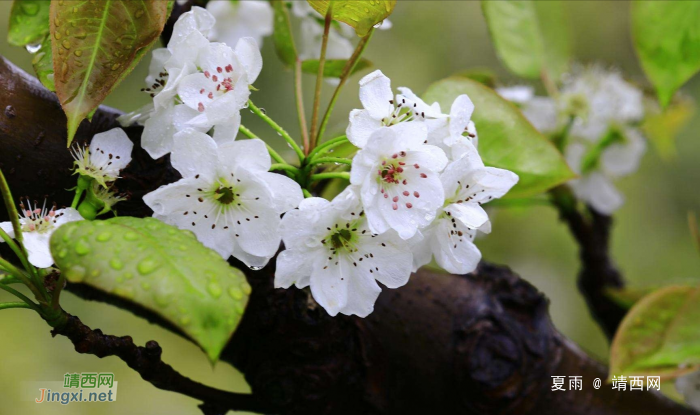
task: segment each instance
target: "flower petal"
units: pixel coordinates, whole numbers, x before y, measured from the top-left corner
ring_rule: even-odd
[[[217,173],[216,169],[218,159],[217,146],[213,139],[206,134],[191,129],[187,129],[174,135],[174,143],[171,156],[171,165],[185,178],[201,176],[212,181]]]
[[[481,258],[481,254],[477,247],[472,242],[476,232],[468,229],[458,221],[452,223],[445,219],[441,219],[437,225],[433,237],[433,253],[436,261],[440,267],[453,274],[466,274],[475,270]]]
[[[595,172],[576,180],[571,181],[570,184],[576,196],[586,202],[598,212],[605,215],[610,215],[620,208],[624,202],[624,198],[614,186],[611,180],[599,172]]]
[[[349,123],[346,132],[348,139],[351,143],[360,148],[364,147],[371,136],[375,131],[383,127],[382,121],[373,118],[367,110],[354,109],[350,112]]]
[[[28,254],[28,259],[31,264],[39,268],[49,268],[54,262],[50,250],[49,242],[51,233],[25,232],[23,234],[24,242],[24,246]]]
[[[394,109],[393,102],[393,95],[390,84],[390,79],[383,74],[379,69],[360,79],[360,99],[364,107],[369,113],[371,117],[380,120],[385,117],[389,116]]]
[[[263,63],[261,54],[258,45],[254,39],[250,37],[244,37],[238,41],[235,47],[235,52],[241,65],[242,65],[245,70],[248,83],[253,84],[258,77],[262,69]]]
[[[295,284],[299,288],[304,288],[310,284],[310,277],[312,270],[312,264],[305,252],[292,249],[288,249],[283,251],[277,256],[275,272],[274,288],[288,288]]]
[[[250,171],[265,172],[269,171],[271,164],[271,159],[266,146],[262,140],[258,139],[251,139],[247,140],[241,140],[223,144],[219,148],[219,158],[223,171],[232,172],[238,168],[242,168]]]
[[[116,178],[121,170],[125,168],[130,162],[132,158],[133,143],[121,128],[115,128],[108,131],[101,133],[95,135],[91,141],[90,146],[90,160],[96,166],[103,166],[102,172],[108,176]]]
[[[447,206],[443,209],[450,214],[454,218],[462,222],[466,226],[471,229],[477,229],[489,221],[488,215],[484,209],[477,203],[465,203],[459,204],[455,203]]]

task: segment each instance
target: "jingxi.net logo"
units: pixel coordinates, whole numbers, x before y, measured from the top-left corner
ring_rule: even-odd
[[[65,373],[63,382],[36,382],[31,389],[39,392],[33,399],[35,403],[58,403],[65,405],[72,403],[103,402],[115,402],[117,395],[117,386],[118,382],[114,381],[114,373],[99,373],[89,372],[87,373]]]

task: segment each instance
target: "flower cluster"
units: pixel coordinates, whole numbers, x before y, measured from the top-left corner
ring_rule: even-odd
[[[215,18],[203,8],[193,7],[191,11],[182,15],[175,24],[172,36],[166,48],[155,49],[144,91],[153,97],[153,103],[121,119],[122,123],[127,124],[136,121],[143,124],[142,146],[155,159],[171,152],[175,134],[186,129],[204,132],[214,129],[213,139],[219,142],[230,142],[235,139],[240,125],[240,110],[246,106],[250,91],[250,86],[257,78],[262,68],[262,60],[257,43],[253,38],[245,37],[238,40],[234,48],[223,43],[210,41],[209,37],[215,25]]]
[[[360,149],[353,159],[350,176],[350,186],[332,201],[312,197],[303,201],[298,210],[287,213],[282,220],[282,238],[287,249],[278,256],[275,283],[276,287],[310,287],[314,298],[332,315],[339,313],[365,316],[371,312],[380,290],[377,281],[392,289],[406,284],[412,271],[430,262],[433,255],[440,266],[453,273],[468,273],[475,269],[482,255],[472,241],[477,231],[490,232],[490,222],[481,204],[504,195],[519,179],[514,173],[501,169],[485,167],[477,151],[475,127],[470,120],[474,106],[465,94],[454,101],[449,114],[442,114],[439,104],[428,105],[405,87],[394,97],[389,79],[378,70],[360,80],[360,99],[364,108],[351,111],[347,138]]]
[[[570,167],[581,177],[569,183],[576,196],[602,214],[611,214],[623,204],[623,197],[613,185],[613,180],[635,172],[646,149],[646,142],[637,126],[644,117],[643,93],[623,79],[619,72],[606,70],[597,66],[577,69],[564,83],[559,95],[555,99],[535,96],[532,88],[521,86],[498,89],[501,95],[519,105],[523,113],[540,132],[551,135],[566,133],[568,138],[565,144],[564,152]]]

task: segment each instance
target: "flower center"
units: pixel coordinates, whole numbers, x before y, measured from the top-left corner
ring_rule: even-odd
[[[417,104],[408,102],[408,104],[405,99],[402,99],[400,103],[397,103],[393,111],[386,117],[382,119],[383,126],[390,126],[395,125],[401,122],[408,121],[412,120],[414,117],[421,117],[425,118],[424,114],[416,112],[416,108]],[[395,105],[395,100],[389,100],[390,104]],[[413,108],[412,110],[411,105]]]
[[[234,90],[234,82],[232,77],[234,69],[232,64],[229,64],[224,67],[218,66],[215,70],[211,72],[207,70],[203,71],[204,76],[212,82],[211,86],[200,89],[199,93],[212,101],[215,97]],[[198,103],[198,111],[203,112],[207,106],[206,101]]]
[[[167,71],[164,69],[158,74],[158,78],[156,78],[154,83],[151,86],[141,89],[141,92],[144,92],[150,95],[151,98],[155,97],[166,84],[169,75]]]
[[[35,209],[28,200],[26,206],[23,201],[20,204],[21,214],[20,218],[22,221],[22,231],[27,232],[45,233],[51,230],[54,226],[57,217],[54,204],[48,211],[45,206],[42,209],[36,208],[37,203],[34,201]]]
[[[321,243],[327,246],[331,252],[331,255],[336,255],[341,252],[352,253],[357,251],[356,245],[358,241],[357,229],[358,227],[358,221],[350,221],[343,223],[336,223],[334,227],[327,228],[330,232],[327,237],[322,240]]]
[[[214,197],[219,203],[227,205],[231,204],[235,199],[235,194],[232,186],[221,185],[218,189],[214,191]]]
[[[395,184],[402,182],[401,172],[403,173],[406,162],[402,160],[407,156],[405,150],[392,155],[391,158],[385,158],[382,162],[380,169],[378,171],[379,180],[386,183]]]

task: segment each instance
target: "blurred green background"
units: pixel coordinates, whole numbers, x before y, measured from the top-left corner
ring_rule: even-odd
[[[28,310],[0,311],[0,357],[0,414],[200,414],[195,401],[177,394],[161,391],[144,381],[117,358],[101,359],[77,354],[65,338],[52,339],[46,324]],[[700,275],[700,257],[693,247],[687,225],[687,211],[700,211],[700,141],[694,133],[700,126],[700,116],[696,115],[678,138],[678,157],[663,162],[653,150],[649,151],[638,174],[618,182],[627,202],[616,216],[612,247],[615,260],[632,286],[690,282],[697,283]],[[505,70],[496,57],[477,1],[411,1],[401,0],[391,18],[394,26],[390,31],[377,31],[365,55],[392,80],[394,86],[407,86],[420,93],[431,83],[458,71],[473,68],[491,68],[506,85],[519,82]],[[552,208],[542,206],[529,208],[503,208],[492,212],[494,224],[493,234],[477,242],[487,260],[507,265],[545,293],[551,301],[550,311],[556,327],[593,355],[605,361],[608,351],[607,342],[591,318],[577,289],[575,280],[579,264],[576,245]],[[224,362],[212,367],[196,346],[174,335],[122,311],[103,304],[85,302],[67,293],[63,298],[64,309],[79,316],[86,324],[114,335],[131,335],[139,345],[153,338],[163,346],[164,360],[186,375],[216,387],[238,391],[248,391],[242,376]],[[574,33],[576,58],[584,62],[597,62],[618,67],[632,80],[644,83],[644,78],[633,51],[629,31],[629,3],[624,1],[566,1]],[[39,405],[21,400],[24,381],[61,381],[65,372],[113,372],[119,384],[117,401],[109,404]],[[261,90],[253,95],[254,101],[291,132],[298,132],[293,99],[292,74],[281,67],[268,38],[263,47],[265,67],[255,86]],[[149,63],[145,59],[107,100],[106,104],[128,112],[148,102],[148,96],[139,92]],[[345,131],[348,111],[359,106],[357,75],[346,85],[329,128],[330,135]],[[3,39],[0,43],[0,53],[31,73],[31,56],[21,48],[11,48]],[[283,148],[280,138],[244,111],[243,122],[263,137]],[[11,2],[0,0],[0,32],[4,39]],[[700,102],[700,78],[696,77],[682,90]],[[313,76],[304,78],[307,105],[312,102]],[[324,97],[328,98],[332,89],[326,85]],[[9,299],[0,294],[0,301]]]

